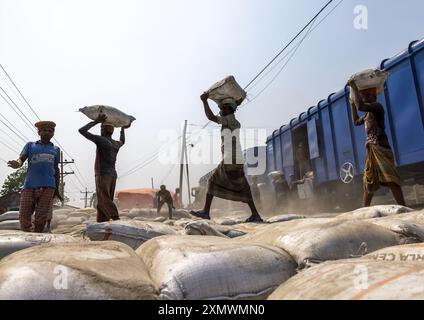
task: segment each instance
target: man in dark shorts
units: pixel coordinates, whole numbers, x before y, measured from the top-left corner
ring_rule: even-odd
[[[36,142],[28,142],[21,153],[19,159],[8,162],[8,166],[14,169],[20,168],[27,159],[28,161],[28,169],[24,184],[24,189],[21,194],[20,203],[20,220],[21,230],[27,232],[33,231],[40,234],[44,231],[47,221],[50,228],[48,220],[52,210],[54,195],[61,199],[62,198],[58,191],[59,181],[59,170],[58,165],[60,161],[60,149],[50,142],[54,135],[56,124],[50,121],[40,121],[35,124],[41,139]],[[32,216],[35,212],[34,228],[32,231]]]
[[[384,109],[382,105],[377,102],[377,88],[371,88],[359,91],[358,87],[354,81],[349,81],[349,85],[354,92],[354,96],[358,97],[357,106],[352,100],[351,105],[353,122],[355,126],[365,125],[366,141],[366,161],[363,179],[364,187],[364,207],[370,207],[374,193],[379,189],[381,184],[390,188],[395,199],[399,205],[406,205],[402,191],[400,177],[395,165],[394,155],[385,132]],[[367,113],[363,116],[359,117],[357,110]]]
[[[172,209],[174,208],[173,199],[173,198],[170,192],[167,190],[165,185],[161,185],[160,187],[160,191],[158,191],[156,195],[158,200],[158,206],[157,210],[158,214],[160,212],[163,205],[166,204],[167,204],[169,212],[169,219],[172,219]]]
[[[114,197],[117,175],[115,167],[118,152],[125,143],[125,129],[130,127],[129,126],[121,128],[120,137],[120,141],[116,141],[112,139],[114,128],[113,126],[105,123],[107,119],[106,114],[100,114],[98,118],[79,129],[80,134],[96,144],[97,147],[95,165],[95,175],[97,202],[97,222],[104,222],[112,220],[119,220],[119,214],[116,206],[114,202]],[[88,132],[88,130],[95,126],[101,122],[101,135],[95,135]]]

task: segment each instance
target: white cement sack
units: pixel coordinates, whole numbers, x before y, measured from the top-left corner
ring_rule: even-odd
[[[19,211],[9,211],[0,215],[0,222],[11,220],[19,220]]]
[[[163,222],[167,220],[167,218],[163,217],[158,217],[153,220],[155,222]]]
[[[63,214],[55,214],[54,212],[53,217],[52,219],[59,223],[60,221],[64,221],[65,220],[69,217],[68,216]]]
[[[58,227],[63,226],[72,226],[79,225],[85,222],[86,220],[85,218],[79,217],[68,217],[67,219],[59,221],[58,223]]]
[[[361,208],[356,210],[338,215],[336,218],[345,219],[349,219],[353,220],[358,219],[358,220],[363,219],[368,219],[389,216],[396,215],[413,211],[413,209],[406,207],[398,205],[379,205],[377,206]]]
[[[403,243],[407,243],[424,242],[424,223],[418,224],[401,220],[403,219],[390,218],[392,219],[371,219],[370,222],[374,224],[385,228],[398,234],[403,237]]]
[[[8,220],[0,222],[0,230],[21,230],[20,223],[20,221],[18,220]]]
[[[244,100],[246,97],[246,92],[242,89],[233,76],[229,76],[224,79],[218,82],[211,86],[207,92],[209,93],[209,98],[214,101],[218,104],[223,100],[227,98],[232,98],[236,101]]]
[[[382,248],[397,245],[401,243],[401,237],[395,233],[371,223],[363,221],[345,221],[335,219],[332,221],[314,224],[306,220],[315,220],[313,219],[298,220],[299,224],[294,224],[292,229],[287,225],[296,221],[285,222],[281,224],[274,224],[265,230],[260,230],[256,238],[254,233],[242,238],[248,241],[263,242],[276,246],[288,252],[296,261],[301,269],[323,261],[345,259],[352,257],[359,257]],[[287,226],[279,227],[283,224]]]
[[[218,237],[188,236],[163,236],[151,240],[142,245],[136,252],[146,264],[156,288],[160,291],[159,298],[177,300],[210,299],[264,299],[280,284],[295,274],[296,265],[288,254],[278,248],[262,245],[237,243],[232,240]]]
[[[394,219],[417,224],[424,224],[424,210],[420,211],[415,211],[406,213],[398,214],[394,216],[393,216],[382,217],[378,219],[374,219],[366,220],[371,222],[378,221],[383,221],[388,220],[390,221]]]
[[[353,75],[350,79],[355,82],[359,90],[363,90],[373,88],[377,88],[378,95],[384,91],[384,85],[389,75],[387,71],[376,69],[367,69]]]
[[[280,215],[272,217],[266,220],[269,223],[285,222],[288,221],[300,219],[304,219],[307,217],[303,216],[294,214],[287,214],[283,215]]]
[[[45,244],[53,243],[57,244],[60,243],[65,243],[76,242],[76,239],[70,236],[64,235],[48,234],[32,233],[28,233],[20,231],[15,231],[13,232],[0,232],[0,259],[17,251],[31,247],[40,245]]]
[[[222,225],[231,226],[244,223],[247,219],[249,216],[247,213],[245,217],[241,216],[224,217],[218,218],[214,218],[213,221],[214,223]]]
[[[196,221],[189,223],[185,226],[183,234],[190,235],[194,235],[213,236],[226,238],[228,237],[211,226],[211,225],[200,220],[201,221]]]
[[[414,245],[390,247],[375,252],[359,259],[351,259],[336,261],[329,261],[309,269],[293,277],[279,287],[268,299],[273,300],[378,300],[401,300],[424,299],[424,244],[415,244]]]
[[[130,125],[136,118],[125,113],[121,111],[116,108],[110,106],[100,105],[93,105],[95,106],[90,106],[79,109],[79,111],[86,115],[86,116],[92,120],[96,120],[100,114],[106,114],[107,118],[105,123],[112,125],[115,127],[124,127]]]
[[[148,222],[129,220],[131,221],[118,221],[99,223],[95,223],[87,224],[86,230],[86,234],[92,241],[107,240],[111,240],[124,243],[130,246],[131,248],[136,249],[145,242],[153,238],[164,235],[177,234],[177,231],[171,227],[162,223],[152,222]]]
[[[83,218],[84,220],[88,220],[91,216],[90,214],[82,212],[75,211],[75,212],[70,213],[68,214],[68,218]]]
[[[59,226],[51,231],[55,234],[62,234],[69,235],[78,239],[81,240],[89,241],[89,240],[86,236],[86,223],[78,225],[72,226],[74,225],[63,226]]]
[[[156,299],[156,292],[144,264],[131,248],[123,244],[115,242],[90,242],[82,243],[55,245],[45,245],[20,251],[5,258],[0,263],[0,299],[27,300],[85,300],[134,299],[138,300],[151,299]],[[67,278],[57,278],[61,275]]]
[[[53,210],[53,215],[66,215],[66,216],[71,213],[76,211],[76,209],[68,209],[65,208],[61,209],[57,209]]]

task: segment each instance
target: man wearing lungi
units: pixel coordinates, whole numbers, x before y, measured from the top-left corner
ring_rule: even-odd
[[[204,219],[210,219],[210,208],[214,197],[247,203],[251,211],[251,215],[245,222],[263,222],[255,206],[249,184],[244,173],[244,163],[240,144],[239,131],[241,126],[235,117],[235,112],[242,101],[236,101],[231,98],[223,99],[219,105],[220,111],[220,115],[214,115],[208,103],[209,94],[204,92],[201,96],[206,116],[211,121],[221,125],[221,145],[222,161],[215,170],[213,175],[209,178],[207,190],[206,201],[203,210],[199,211],[192,211],[191,214]]]
[[[50,121],[40,121],[35,124],[41,139],[36,142],[28,142],[21,153],[19,159],[8,162],[8,166],[14,169],[20,168],[27,159],[28,161],[28,169],[24,184],[24,188],[21,194],[20,203],[20,211],[19,218],[22,231],[29,232],[33,231],[37,233],[42,233],[52,209],[54,196],[62,199],[58,189],[59,185],[59,170],[58,165],[60,161],[60,149],[51,142],[54,135],[56,124]],[[34,226],[32,229],[32,222],[31,218],[35,212]]]
[[[399,205],[406,205],[401,187],[400,176],[396,168],[395,163],[394,156],[385,131],[384,110],[383,106],[377,102],[377,88],[371,88],[360,91],[354,81],[348,81],[350,86],[358,100],[358,106],[351,102],[352,115],[353,121],[355,126],[365,125],[366,141],[366,161],[363,179],[364,187],[364,197],[363,199],[364,207],[370,207],[374,193],[378,190],[381,185],[389,187],[395,199]],[[363,116],[359,118],[357,110],[367,113]]]

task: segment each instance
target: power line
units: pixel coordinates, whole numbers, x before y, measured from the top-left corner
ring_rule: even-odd
[[[0,144],[4,145],[4,146],[13,152],[17,154],[19,154],[19,152],[12,148],[8,145],[1,141],[0,140]]]
[[[8,133],[5,131],[7,130],[5,130],[0,127],[0,131],[4,132],[2,133],[4,134],[12,141],[17,145],[21,147],[21,143],[16,140]]]
[[[29,139],[18,130],[4,115],[0,113],[0,115],[6,122],[0,119],[0,123],[1,122],[12,132],[25,143],[29,141]],[[11,126],[16,129],[14,130],[10,127]],[[9,125],[7,124],[10,124],[10,126]],[[18,131],[15,131],[16,130]]]
[[[15,88],[19,93],[22,98],[25,102],[36,117],[39,120],[41,120],[37,113],[35,111],[23,95],[19,89],[9,75],[3,66],[0,63],[0,67],[6,75]]]
[[[265,90],[269,88],[269,87],[281,73],[291,60],[293,58],[300,46],[306,38],[308,36],[338,7],[344,0],[340,0],[337,4],[337,5],[333,7],[331,11],[327,13],[327,15],[322,18],[314,27],[312,23],[310,28],[303,38],[300,40],[296,47],[292,48],[293,53],[292,54],[281,68],[271,80],[255,97],[240,107],[244,107],[252,102],[258,98]],[[281,62],[289,55],[287,54],[269,71],[271,71]],[[260,81],[264,78],[262,78],[258,81]],[[269,74],[270,72],[266,73]]]
[[[7,97],[13,104],[14,106],[0,93],[0,95],[12,109],[27,126],[32,132],[36,134],[37,133],[34,127],[33,128],[33,123],[28,118],[21,110],[16,104],[4,90],[0,85],[0,89]]]
[[[321,8],[319,12],[305,25],[289,43],[271,60],[254,78],[245,86],[244,90],[246,90],[263,72],[281,55],[303,32],[305,30],[309,27],[309,26],[334,0],[330,0],[325,6]]]
[[[41,120],[37,113],[36,112],[32,107],[19,89],[16,85],[3,66],[0,63],[0,67],[6,75],[15,88],[19,93],[22,98],[38,120]],[[4,90],[0,87],[2,91],[3,91],[16,107],[24,116],[29,122],[31,128],[35,131],[36,130],[31,127],[32,125],[32,124],[30,120],[24,115],[20,109],[16,104]],[[53,139],[61,149],[64,153],[72,159],[75,158],[70,155],[70,154],[59,142],[56,138],[53,138]],[[84,177],[81,173],[77,164],[75,164],[75,167],[77,172],[85,183],[85,185],[88,185]],[[2,96],[5,101],[8,102],[11,107],[12,107],[8,101]],[[23,121],[22,117],[21,118]]]
[[[309,34],[310,33],[306,33],[305,35],[295,48],[295,49],[292,53],[288,59],[283,65],[280,69],[274,76],[268,84],[252,99],[242,106],[243,107],[257,99],[263,92],[269,88],[269,87],[281,73],[285,68],[294,56],[299,48],[300,48],[300,46]]]

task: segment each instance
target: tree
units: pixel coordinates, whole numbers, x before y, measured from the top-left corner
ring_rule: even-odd
[[[3,184],[2,189],[0,192],[0,196],[3,196],[13,192],[20,192],[23,188],[27,170],[27,166],[25,165],[12,173],[8,175]]]

